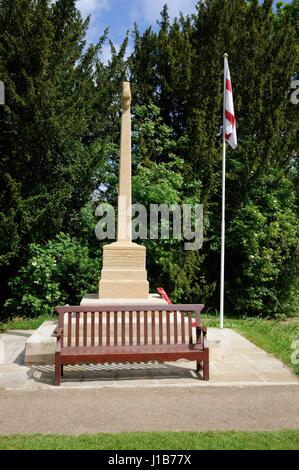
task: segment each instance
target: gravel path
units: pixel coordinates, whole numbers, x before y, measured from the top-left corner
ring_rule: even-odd
[[[11,390],[0,390],[0,434],[5,435],[17,433],[22,434],[40,433],[45,434],[70,434],[135,431],[190,431],[229,430],[260,431],[290,429],[299,429],[299,387],[295,385],[272,386],[220,387],[187,387],[181,388],[167,387],[139,389],[115,389],[110,388],[77,390],[56,389],[27,391]]]

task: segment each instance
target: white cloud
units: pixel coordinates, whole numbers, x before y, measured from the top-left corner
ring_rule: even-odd
[[[135,21],[142,16],[147,22],[152,23],[160,19],[160,13],[162,10],[165,3],[167,3],[169,8],[169,14],[171,18],[178,16],[180,12],[186,15],[195,12],[195,6],[198,0],[134,0],[134,6],[132,10],[132,17]]]
[[[111,58],[111,49],[110,44],[104,44],[102,48],[101,55],[101,60],[106,66]]]
[[[92,13],[97,12],[103,10],[109,10],[110,8],[110,0],[77,0],[77,7],[81,12],[82,16],[84,17]]]

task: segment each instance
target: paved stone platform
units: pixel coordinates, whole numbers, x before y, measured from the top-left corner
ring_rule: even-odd
[[[61,388],[77,388],[81,389],[110,387],[114,388],[159,387],[167,386],[180,387],[189,387],[263,385],[299,385],[299,381],[293,373],[277,359],[258,348],[239,334],[232,330],[211,328],[208,333],[211,352],[210,374],[211,378],[209,382],[198,380],[194,370],[195,366],[193,362],[180,361],[175,363],[157,364],[137,364],[66,366]],[[8,331],[0,335],[0,389],[12,389],[33,390],[53,388],[54,369],[53,365],[44,365],[28,367],[24,366],[24,344],[33,331]]]

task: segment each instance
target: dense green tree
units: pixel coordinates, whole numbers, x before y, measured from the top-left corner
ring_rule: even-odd
[[[126,39],[119,53],[112,49],[112,58],[107,67],[100,62],[101,47],[107,36],[107,30],[97,44],[87,47],[85,37],[90,20],[83,21],[75,5],[75,0],[0,0],[0,77],[6,84],[6,105],[0,108],[0,255],[1,300],[7,295],[7,281],[25,261],[29,243],[45,243],[61,231],[76,233],[76,215],[85,204],[98,183],[98,171],[108,152],[107,147],[113,136],[110,131],[119,115],[111,105],[120,89],[120,83],[124,76],[123,58],[126,46]]]
[[[202,251],[185,252],[182,240],[145,240],[148,251],[148,269],[151,289],[163,284],[176,301],[204,301],[209,308],[218,308],[219,296],[221,197],[221,170],[223,53],[228,52],[234,89],[239,145],[236,151],[228,150],[227,177],[227,251],[226,278],[227,310],[251,314],[279,314],[294,307],[298,259],[298,151],[299,131],[298,108],[290,102],[290,80],[297,76],[299,68],[298,41],[298,0],[282,6],[275,13],[272,0],[200,0],[193,15],[170,20],[166,6],[163,10],[157,28],[139,32],[137,24],[133,33],[134,51],[127,63],[124,59],[128,40],[126,36],[118,53],[111,42],[111,60],[105,66],[100,59],[101,48],[108,35],[106,30],[97,44],[87,47],[85,37],[88,21],[84,22],[75,6],[75,0],[0,0],[0,77],[7,87],[7,103],[0,110],[0,260],[1,296],[5,300],[7,280],[11,291],[6,307],[16,310],[19,304],[29,314],[38,314],[43,307],[49,312],[56,302],[76,302],[85,291],[97,288],[101,246],[94,235],[96,203],[109,202],[116,207],[120,132],[120,82],[127,77],[128,66],[133,90],[133,199],[148,206],[152,203],[203,203],[205,242]]]
[[[198,272],[210,284],[219,280],[221,201],[221,160],[223,53],[228,52],[234,89],[239,141],[237,151],[228,151],[227,186],[227,277],[228,309],[250,313],[274,313],[279,310],[290,285],[294,285],[298,248],[293,232],[298,227],[295,215],[296,211],[292,173],[296,166],[295,162],[299,128],[297,111],[288,98],[291,79],[298,69],[298,51],[293,16],[274,13],[271,0],[265,0],[262,5],[256,0],[208,0],[198,2],[196,14],[189,18],[181,17],[171,22],[165,6],[158,31],[148,30],[142,35],[135,29],[135,49],[130,61],[132,79],[136,84],[136,95],[138,99],[152,100],[160,108],[163,121],[173,128],[176,141],[184,136],[186,144],[180,155],[184,160],[183,178],[189,181],[200,181],[202,185],[202,201],[205,205],[206,239]],[[253,205],[264,218],[263,235],[250,247],[254,252],[243,250],[240,237],[252,236],[259,226],[254,216],[244,220],[243,216]],[[254,257],[267,248],[268,242],[271,261],[269,277],[262,275],[257,266],[247,269]],[[259,191],[262,186],[276,205],[269,214],[269,204]],[[285,228],[273,238],[273,226],[276,222]],[[218,307],[218,288],[214,297],[210,297],[209,304]],[[243,220],[243,231],[241,236],[238,223]],[[281,220],[281,214],[285,215],[284,225]],[[241,302],[236,300],[236,291]]]

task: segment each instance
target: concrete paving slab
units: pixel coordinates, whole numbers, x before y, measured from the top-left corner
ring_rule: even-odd
[[[232,386],[276,384],[286,385],[299,384],[297,377],[280,361],[260,349],[233,330],[212,328],[208,332],[211,353],[210,374],[210,382],[206,383],[199,379],[195,372],[195,364],[184,360],[173,363],[160,364],[156,363],[142,364],[116,364],[69,366],[64,367],[64,377],[60,389],[67,388],[101,388],[112,387],[113,389],[129,387],[163,387],[167,386],[182,387],[191,387],[224,386],[228,384]],[[44,364],[33,366],[24,366],[24,351],[25,343],[32,332],[22,331],[8,331],[0,336],[0,389],[10,389],[35,390],[53,388],[54,368],[53,364]]]

